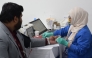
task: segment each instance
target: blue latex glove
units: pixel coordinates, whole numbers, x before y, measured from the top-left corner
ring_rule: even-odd
[[[56,40],[57,43],[62,44],[66,46],[68,46],[68,43],[64,38],[58,37]]]
[[[46,32],[42,34],[42,37],[45,38],[52,36],[53,36],[53,32]]]

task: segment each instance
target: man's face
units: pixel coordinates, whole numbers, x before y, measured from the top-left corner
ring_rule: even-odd
[[[18,22],[15,26],[15,31],[19,30],[21,28],[22,20],[22,14],[19,19],[18,17]]]

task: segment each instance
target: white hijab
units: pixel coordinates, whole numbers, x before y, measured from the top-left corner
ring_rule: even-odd
[[[77,34],[77,32],[84,27],[84,26],[87,25],[87,22],[88,22],[88,13],[84,10],[82,8],[76,7],[70,10],[69,15],[71,17],[71,25],[68,31],[67,38],[65,38],[69,40],[70,44],[72,44],[73,41],[74,41],[75,36]],[[71,35],[69,35],[71,33]],[[72,33],[71,32],[72,32]]]

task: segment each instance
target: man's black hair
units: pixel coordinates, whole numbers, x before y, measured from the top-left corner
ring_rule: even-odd
[[[0,21],[4,23],[8,23],[12,21],[13,20],[15,16],[19,18],[21,17],[19,16],[21,16],[23,11],[23,7],[22,6],[12,2],[7,2],[9,3],[5,3],[2,7],[2,10],[0,14]]]

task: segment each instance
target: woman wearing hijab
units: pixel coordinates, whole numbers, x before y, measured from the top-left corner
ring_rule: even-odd
[[[65,26],[67,27],[54,31],[52,34],[48,33],[44,34],[45,36],[47,35],[51,36],[52,35],[56,36],[59,35],[62,37],[58,37],[56,40],[56,42],[63,45],[67,47],[65,50],[67,51],[67,58],[92,58],[92,36],[90,31],[87,25],[88,19],[88,13],[84,10],[82,8],[77,7],[73,8],[72,10],[70,10],[69,14],[70,24],[72,25],[68,26]],[[62,38],[65,37],[66,36],[66,38]]]

